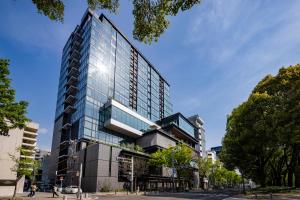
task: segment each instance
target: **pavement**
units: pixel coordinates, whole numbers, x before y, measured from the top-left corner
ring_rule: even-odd
[[[54,197],[53,199],[52,194],[53,193],[47,192],[36,192],[36,193],[35,197],[28,197],[29,192],[25,192],[27,193],[19,194],[16,196],[19,197],[23,199],[24,200],[31,200],[35,199],[40,200],[49,200],[51,199],[56,200],[60,200],[64,199],[64,196],[66,196],[68,200],[72,200],[76,199],[76,195],[74,194],[59,194],[59,197]]]
[[[116,194],[112,193],[103,193],[89,194],[87,199],[84,194],[82,200],[84,200],[126,200],[197,200],[238,200],[255,199],[255,196],[247,195],[248,196],[240,195],[235,195],[224,192],[191,192],[173,193],[169,193],[166,192],[162,193],[147,193],[145,196],[144,193],[135,194],[119,193]],[[52,198],[52,193],[37,192],[34,199],[43,200],[48,200],[52,199],[59,200],[64,199],[65,195],[67,200],[72,200],[76,199],[76,194],[62,194],[58,197]],[[273,194],[272,197],[273,200],[293,200],[300,199],[300,195],[294,194]],[[25,193],[17,196],[21,197],[24,200],[31,200],[34,198],[27,197],[28,193]],[[271,199],[269,194],[264,195],[258,195],[256,199]]]

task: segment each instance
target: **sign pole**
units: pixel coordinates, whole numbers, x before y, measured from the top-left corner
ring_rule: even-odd
[[[79,179],[78,186],[78,192],[77,199],[79,194],[79,199],[81,200],[82,198],[81,190],[81,186],[82,172],[82,163],[80,163]]]
[[[133,187],[134,179],[133,181],[134,177],[134,173],[133,175],[134,171],[134,160],[132,155],[131,160],[131,192],[133,192]]]

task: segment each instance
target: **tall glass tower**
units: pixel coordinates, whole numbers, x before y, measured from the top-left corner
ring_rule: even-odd
[[[103,15],[98,16],[88,9],[82,19],[80,25],[76,27],[63,48],[61,67],[58,91],[52,147],[52,170],[55,171],[57,176],[64,176],[68,173],[68,169],[70,153],[70,146],[74,141],[78,144],[82,141],[99,141],[107,144],[118,145],[123,142],[134,142],[136,138],[140,136],[151,127],[156,126],[155,122],[172,114],[172,105],[170,102],[170,89],[168,83],[153,66],[129,41],[116,27],[112,22]]]

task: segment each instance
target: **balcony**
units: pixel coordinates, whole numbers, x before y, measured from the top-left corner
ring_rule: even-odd
[[[77,49],[73,49],[70,55],[70,58],[71,60],[76,58],[77,59],[81,58],[80,57],[80,53]]]
[[[74,32],[74,36],[73,40],[76,41],[80,41],[81,43],[82,39],[81,36],[77,31],[75,34]]]
[[[27,122],[25,126],[25,129],[24,130],[28,132],[35,132],[36,133],[38,131],[39,125],[33,122]]]
[[[69,67],[78,67],[79,65],[79,59],[75,58],[71,59],[70,57],[69,62]]]
[[[71,123],[67,123],[63,125],[62,129],[67,130],[72,127]]]
[[[21,155],[19,156],[22,158],[27,158],[34,159],[35,157],[35,156]]]
[[[77,92],[78,90],[78,88],[72,85],[67,89],[66,94],[73,94]]]
[[[72,95],[68,95],[66,99],[65,98],[65,103],[72,104],[76,101],[76,97]]]
[[[35,146],[36,148],[36,143],[32,144],[27,143],[23,141],[22,143],[22,147],[27,148],[25,149],[30,149],[34,150]]]
[[[61,142],[60,145],[61,146],[68,145],[69,144],[69,140],[65,140]]]
[[[62,155],[58,157],[59,159],[62,158],[67,158],[69,156],[65,154],[63,155]]]
[[[25,152],[24,153],[28,155],[32,155],[35,154],[35,150],[33,149],[23,149],[21,150]]]
[[[23,138],[34,139],[37,137],[37,134],[33,134],[25,132],[23,134]]]
[[[78,79],[76,77],[72,76],[71,76],[67,82],[67,85],[73,85],[77,83]]]
[[[35,138],[23,137],[23,142],[31,144],[33,144],[38,140]]]
[[[77,110],[72,106],[70,104],[69,107],[68,105],[66,109],[65,107],[64,113],[65,113],[69,114],[74,112],[75,111]]]
[[[38,135],[37,132],[33,132],[24,130],[24,136],[25,134],[28,135],[30,137],[36,137]]]
[[[69,75],[69,77],[74,76],[78,76],[79,72],[77,68],[75,67],[69,67],[68,77]]]

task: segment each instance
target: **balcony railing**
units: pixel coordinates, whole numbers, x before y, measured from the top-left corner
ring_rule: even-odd
[[[72,67],[78,67],[79,65],[79,59],[77,58],[71,58],[73,59],[70,58],[69,62],[69,66]]]
[[[77,49],[73,49],[70,56],[70,59],[75,59],[73,58],[79,59],[80,55],[80,53]]]
[[[71,76],[67,82],[67,85],[73,85],[77,83],[78,79],[76,77],[72,76]]]
[[[69,77],[74,76],[78,76],[79,72],[77,68],[73,66],[74,67],[69,67],[68,77],[69,75]]]
[[[72,95],[68,95],[66,99],[65,100],[66,103],[72,104],[76,101],[76,97]]]
[[[66,94],[73,94],[78,91],[78,88],[72,85],[69,87],[68,86],[68,90],[67,88]]]
[[[67,130],[72,127],[71,123],[67,123],[63,125],[62,129]]]
[[[65,108],[64,112],[68,114],[69,114],[73,112],[77,110],[72,106],[70,105],[68,106],[66,107],[68,108]]]

